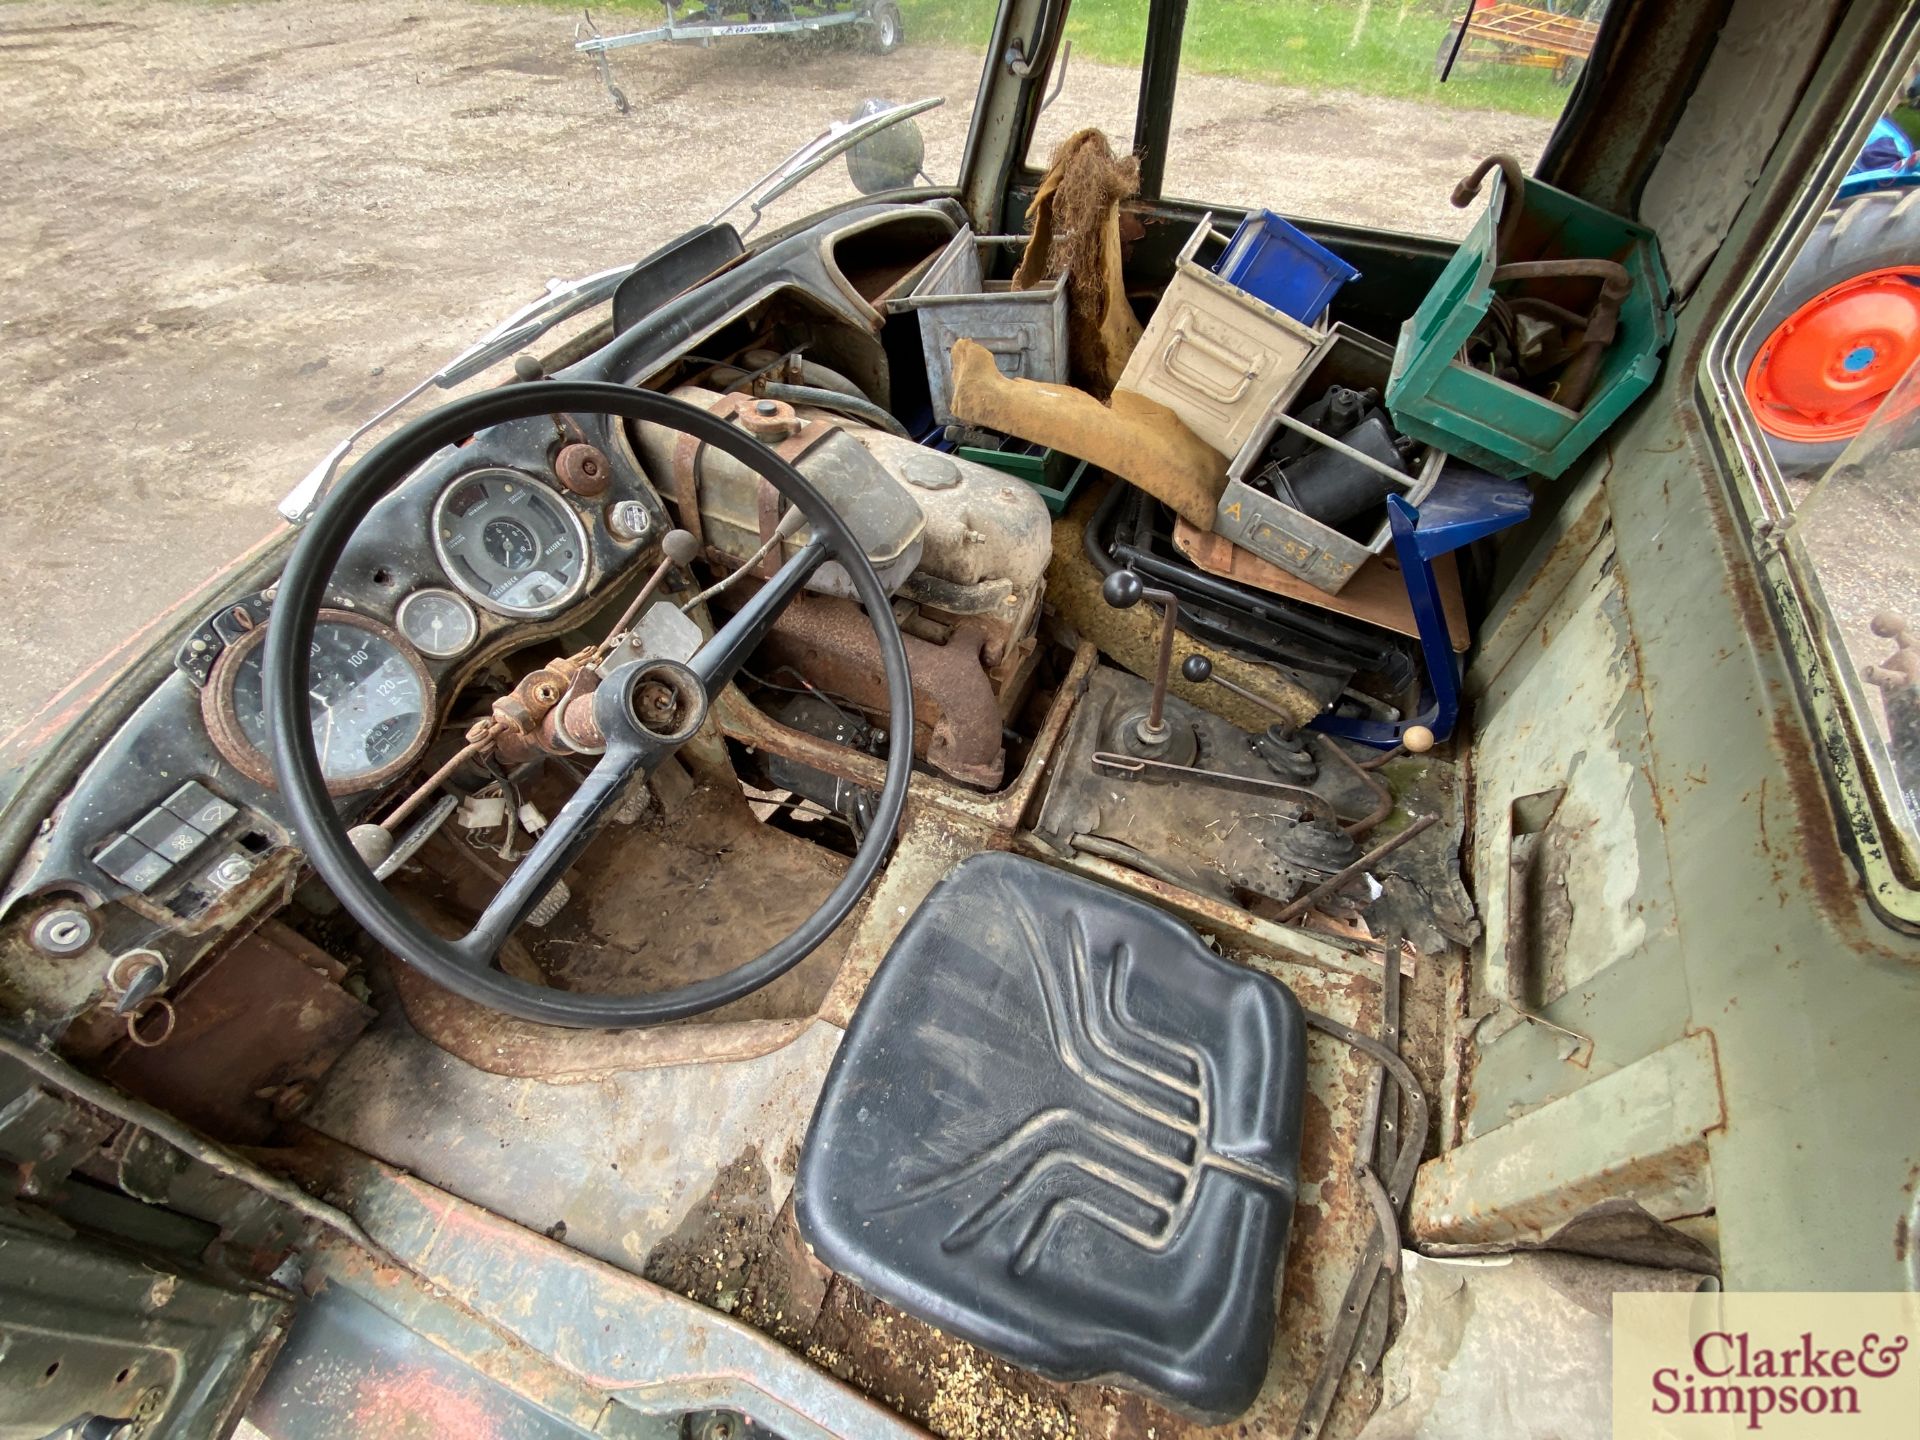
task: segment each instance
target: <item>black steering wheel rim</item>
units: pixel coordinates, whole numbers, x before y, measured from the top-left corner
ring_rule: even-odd
[[[764,954],[716,977],[642,996],[576,993],[537,986],[481,965],[398,903],[354,850],[325,786],[310,725],[307,689],[311,638],[332,572],[355,531],[375,505],[437,452],[491,426],[555,413],[594,413],[669,426],[727,454],[765,478],[807,518],[814,538],[845,570],[875,629],[889,695],[891,735],[913,736],[912,693],[906,652],[883,585],[846,522],[792,465],[754,438],[707,411],[653,392],[602,382],[544,381],[497,388],[451,402],[399,429],[371,449],[323,501],[303,530],[279,582],[263,665],[263,687],[274,772],[309,861],[345,907],[377,941],[447,990],[518,1018],[574,1028],[616,1029],[664,1023],[709,1011],[753,992],[792,969],[847,917],[885,861],[905,806],[912,765],[911,744],[892,745],[872,822],[845,874],[811,917]]]

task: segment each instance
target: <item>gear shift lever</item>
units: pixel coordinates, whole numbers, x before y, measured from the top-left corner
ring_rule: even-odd
[[[1166,691],[1170,674],[1178,607],[1177,597],[1169,591],[1147,587],[1133,571],[1121,569],[1107,576],[1102,586],[1102,598],[1109,607],[1122,610],[1131,608],[1145,598],[1164,607],[1149,703],[1144,710],[1129,711],[1120,722],[1118,739],[1127,752],[1142,758],[1159,759],[1182,765],[1190,764],[1197,753],[1197,742],[1192,726],[1183,720],[1169,721],[1165,713]]]

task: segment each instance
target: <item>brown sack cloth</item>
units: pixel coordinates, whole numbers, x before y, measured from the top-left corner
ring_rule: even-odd
[[[1073,134],[1056,149],[1030,209],[1032,234],[1013,281],[1014,289],[1032,289],[1064,271],[1068,273],[1068,329],[1071,376],[1076,384],[1100,399],[1110,395],[1143,331],[1125,296],[1119,223],[1120,204],[1138,192],[1139,170],[1135,157],[1116,159],[1105,136],[1095,128]]]
[[[1116,391],[1110,408],[1080,389],[1006,377],[1000,372],[990,351],[963,337],[952,346],[952,412],[962,422],[1013,436],[1082,458],[1141,487],[1201,531],[1211,531],[1218,501],[1226,484],[1227,459],[1193,434],[1172,411],[1134,392]]]

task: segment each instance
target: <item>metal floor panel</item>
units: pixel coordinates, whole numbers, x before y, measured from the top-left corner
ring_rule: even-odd
[[[790,1043],[759,1057],[543,1080],[495,1075],[476,1069],[422,1038],[394,1015],[352,1048],[335,1068],[306,1119],[315,1130],[427,1180],[434,1186],[615,1266],[640,1274],[654,1248],[670,1237],[725,1173],[760,1167],[774,1209],[785,1203],[808,1120],[842,1032],[812,1021]]]
[[[250,1407],[247,1420],[269,1440],[330,1440],[343,1435],[365,1440],[433,1434],[483,1440],[574,1440],[594,1433],[549,1412],[471,1368],[346,1287],[331,1283],[302,1308],[279,1358]]]

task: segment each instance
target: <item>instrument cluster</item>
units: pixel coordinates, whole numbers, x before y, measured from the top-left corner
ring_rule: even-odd
[[[487,661],[572,625],[605,587],[655,552],[668,527],[664,507],[628,451],[593,471],[589,494],[552,461],[563,445],[581,445],[562,420],[544,417],[492,428],[440,453],[374,507],[337,562],[313,635],[308,683],[310,725],[327,783],[346,817],[358,814],[425,755],[461,685]],[[32,861],[16,875],[3,904],[24,893],[74,892],[95,905],[123,900],[151,922],[196,933],[286,879],[299,848],[273,778],[262,668],[273,621],[273,587],[225,603],[197,626],[175,656],[175,668],[89,763]],[[166,823],[182,806],[213,821],[190,831]]]
[[[335,795],[377,790],[410,767],[433,738],[446,674],[502,637],[561,616],[588,594],[592,582],[617,571],[665,527],[650,489],[637,502],[606,486],[594,497],[570,492],[550,467],[506,462],[499,435],[488,435],[430,467],[373,511],[334,573],[338,606],[318,616],[310,662],[311,725],[324,773]],[[208,644],[216,653],[202,681],[202,713],[210,739],[236,771],[270,788],[261,675],[270,594],[251,601],[264,619],[231,643]]]

